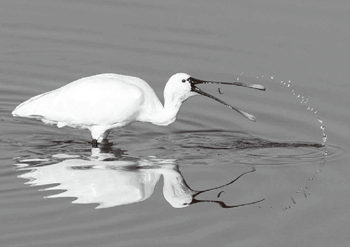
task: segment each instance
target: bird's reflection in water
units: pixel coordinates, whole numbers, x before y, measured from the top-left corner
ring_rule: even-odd
[[[143,159],[129,161],[123,160],[113,160],[114,154],[110,152],[103,152],[98,148],[93,148],[91,157],[88,159],[83,159],[76,155],[66,155],[62,154],[54,155],[49,159],[33,159],[19,160],[17,164],[19,170],[27,171],[18,177],[30,180],[26,183],[34,186],[51,185],[54,186],[43,190],[64,190],[64,192],[48,196],[48,198],[69,197],[78,198],[73,203],[87,204],[92,203],[98,203],[97,208],[105,208],[139,202],[145,200],[151,196],[158,181],[162,174],[164,178],[163,194],[168,203],[175,208],[181,208],[201,202],[210,202],[215,203],[224,208],[230,208],[237,207],[259,203],[265,199],[252,202],[243,203],[235,205],[227,205],[223,201],[217,200],[199,200],[195,197],[205,192],[217,189],[223,188],[233,183],[243,176],[255,170],[251,170],[243,173],[228,183],[222,185],[217,187],[199,191],[194,191],[188,186],[181,173],[175,159],[159,159],[155,157],[150,157]]]

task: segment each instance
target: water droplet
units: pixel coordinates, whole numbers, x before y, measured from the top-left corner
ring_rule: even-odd
[[[322,136],[322,141],[321,146],[324,147],[323,156],[322,160],[320,160],[320,167],[325,163],[325,158],[327,158],[328,152],[326,148],[326,144],[327,138],[325,125],[323,124],[323,120],[319,118],[317,114],[318,112],[315,108],[309,105],[309,98],[306,97],[301,94],[299,94],[298,90],[293,89],[292,81],[290,80],[278,80],[273,76],[267,76],[267,78],[271,77],[271,80],[275,80],[276,84],[280,83],[281,84],[288,87],[288,89],[289,93],[294,95],[295,99],[298,98],[297,102],[295,103],[301,103],[305,112],[306,108],[311,113],[315,114],[315,119],[317,119],[319,124],[316,123],[315,129],[318,125],[320,129],[319,132],[320,135],[319,138],[321,139]],[[295,193],[299,194],[299,196],[303,197],[308,198],[311,193],[309,188],[310,187],[307,186],[299,188]],[[317,175],[321,172],[321,168],[316,170],[315,168],[314,174],[307,177],[307,181],[306,184],[310,184],[320,175]],[[290,205],[296,204],[294,199],[295,198],[291,197],[292,203]],[[290,206],[284,205],[283,209],[293,208]]]
[[[304,197],[307,198],[307,195],[305,191],[304,192]]]

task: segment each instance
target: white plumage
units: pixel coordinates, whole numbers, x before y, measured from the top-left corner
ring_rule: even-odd
[[[249,119],[254,121],[255,117],[232,106],[204,92],[195,86],[197,84],[207,83],[235,85],[253,88],[261,90],[266,90],[262,85],[249,85],[238,82],[229,83],[198,80],[184,73],[179,73],[172,76],[167,83],[164,90],[164,107],[151,87],[143,80],[139,78],[130,76],[114,74],[101,74],[88,77],[77,80],[57,89],[34,97],[22,103],[12,112],[13,116],[23,117],[37,119],[49,124],[54,124],[60,128],[66,126],[77,128],[89,129],[91,131],[94,147],[99,142],[105,142],[110,130],[128,125],[135,121],[148,122],[158,125],[168,125],[175,121],[178,112],[182,103],[187,99],[192,96],[200,94],[211,98],[237,111]]]

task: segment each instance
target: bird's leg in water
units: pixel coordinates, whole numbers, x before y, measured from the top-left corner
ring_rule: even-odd
[[[110,143],[107,139],[103,139],[100,141],[99,141],[96,139],[92,139],[92,146],[93,148],[97,148],[99,144],[104,145],[109,145],[113,143]]]
[[[97,148],[98,146],[98,141],[96,139],[92,139],[92,146],[93,148]]]

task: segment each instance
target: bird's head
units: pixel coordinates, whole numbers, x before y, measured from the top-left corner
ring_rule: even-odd
[[[256,121],[254,116],[239,109],[230,105],[223,101],[203,91],[196,86],[199,84],[219,84],[241,86],[261,90],[265,91],[266,89],[262,85],[256,84],[248,84],[240,82],[224,82],[210,81],[202,80],[194,78],[189,75],[185,73],[177,73],[170,77],[165,87],[164,94],[165,101],[170,101],[176,103],[180,103],[180,104],[192,96],[198,95],[202,95],[208,97],[225,105],[238,112],[251,121]]]
[[[166,85],[164,91],[164,98],[170,100],[174,102],[177,101],[181,103],[185,101],[187,99],[192,96],[197,95],[197,93],[193,92],[191,89],[191,84],[189,81],[190,75],[189,75],[185,73],[178,73],[171,76]]]

